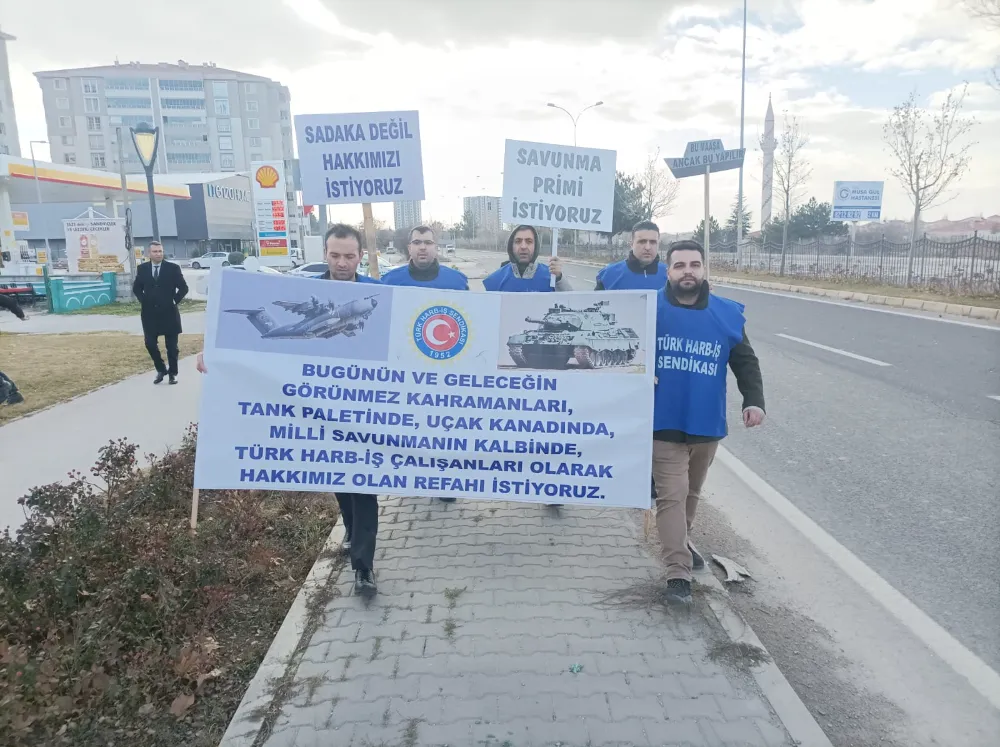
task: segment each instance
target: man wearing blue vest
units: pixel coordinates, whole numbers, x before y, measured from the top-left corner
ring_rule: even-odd
[[[659,245],[660,233],[657,225],[650,221],[642,221],[635,224],[631,231],[632,248],[629,256],[624,260],[607,265],[598,273],[595,290],[661,290],[666,284],[666,266],[659,259]]]
[[[650,221],[640,221],[631,228],[631,252],[625,260],[609,264],[598,273],[595,290],[659,290],[665,287],[667,276],[666,266],[659,258],[659,247],[660,233],[657,225]],[[695,567],[702,567],[704,562],[695,550]],[[655,485],[651,479],[651,498],[655,505],[656,496]]]
[[[536,229],[528,225],[521,225],[516,227],[509,236],[507,242],[508,261],[504,262],[499,269],[483,280],[484,288],[488,291],[515,292],[546,292],[554,290],[561,292],[570,291],[571,287],[562,272],[561,263],[558,257],[552,257],[547,265],[538,262],[539,244]],[[551,279],[553,274],[556,278],[556,285],[552,288]]]
[[[653,475],[657,494],[656,521],[666,570],[668,602],[690,604],[693,557],[688,535],[695,516],[702,486],[721,440],[727,435],[726,408],[727,365],[733,371],[743,398],[742,414],[745,427],[758,427],[765,419],[763,385],[759,362],[746,334],[743,304],[711,294],[705,277],[704,250],[697,241],[687,240],[672,243],[667,253],[667,282],[657,297],[656,348],[653,436]]]
[[[426,226],[418,226],[411,229],[408,241],[409,264],[389,271],[381,278],[384,285],[426,287],[456,290],[469,290],[468,281],[465,275],[459,271],[439,264],[438,248],[433,230]]]
[[[385,285],[434,288],[456,290],[469,290],[467,277],[459,271],[440,264],[438,248],[435,235],[431,228],[421,225],[410,230],[407,248],[409,263],[404,266],[395,268],[384,275],[381,280]],[[451,503],[457,501],[454,496],[440,498],[441,502]]]
[[[504,262],[499,269],[483,280],[485,290],[493,292],[564,292],[572,290],[561,269],[561,263],[558,257],[552,257],[547,265],[538,262],[539,244],[536,228],[529,225],[519,225],[510,234],[507,241],[508,261]],[[559,508],[564,504],[546,504],[553,508]],[[555,288],[552,287],[551,278],[554,274],[556,279]]]

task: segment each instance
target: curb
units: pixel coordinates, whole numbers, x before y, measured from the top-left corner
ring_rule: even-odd
[[[257,712],[267,708],[271,703],[270,682],[283,676],[292,662],[293,656],[298,649],[307,624],[310,593],[327,584],[332,574],[341,572],[335,553],[343,541],[344,529],[342,522],[338,521],[331,531],[317,559],[292,603],[281,626],[248,686],[244,695],[219,743],[219,747],[252,747],[264,726],[264,720]]]
[[[748,623],[732,604],[729,592],[708,567],[694,576],[695,582],[717,593],[706,595],[706,601],[722,628],[734,643],[749,645],[766,652],[767,662],[747,668],[795,744],[804,747],[832,747],[832,743],[774,662],[772,657]]]
[[[722,284],[757,288],[824,297],[845,301],[849,301],[915,310],[994,321],[1000,319],[1000,308],[995,308],[956,304],[905,297],[888,296],[858,292],[832,290],[808,286],[742,279],[719,275],[712,278],[712,282]]]

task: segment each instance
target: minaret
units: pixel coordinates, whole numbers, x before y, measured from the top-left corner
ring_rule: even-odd
[[[773,179],[774,165],[774,153],[777,145],[774,134],[774,115],[770,95],[765,120],[765,130],[761,145],[763,153],[762,195],[761,214],[761,229],[771,220],[772,208]]]

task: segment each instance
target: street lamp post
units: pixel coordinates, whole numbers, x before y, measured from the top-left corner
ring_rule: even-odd
[[[153,238],[156,242],[160,240],[153,182],[153,169],[155,165],[158,147],[159,133],[159,128],[152,126],[145,122],[141,122],[129,130],[137,153],[145,171],[150,208]]]
[[[745,113],[746,54],[747,14],[747,0],[744,0],[743,17],[742,60],[741,83],[740,132],[740,149],[744,149]],[[736,252],[737,266],[741,268],[743,232],[743,186],[744,170],[742,161],[739,170],[739,180],[737,214],[737,243]]]
[[[36,161],[33,148],[34,144],[48,145],[47,141],[33,140],[29,142],[29,148],[32,162],[36,192],[37,205],[42,205],[42,199],[39,179]],[[39,223],[43,226],[44,238],[46,249],[46,263],[51,269],[52,257],[47,231],[44,227],[45,223],[39,215]]]
[[[551,102],[547,103],[548,107],[559,109],[567,114],[571,119],[573,123],[574,139],[574,146],[577,146],[577,124],[579,119],[583,113],[590,109],[603,105],[604,101],[599,101],[584,108],[575,116],[566,109]]]

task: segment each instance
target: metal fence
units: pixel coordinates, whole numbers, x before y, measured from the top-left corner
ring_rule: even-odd
[[[829,237],[825,240],[805,242],[789,242],[783,264],[781,243],[747,239],[739,252],[734,241],[722,241],[711,244],[711,265],[713,272],[736,271],[800,278],[809,278],[910,287],[967,295],[1000,295],[1000,240],[976,235],[959,240],[939,241],[924,236],[915,242],[911,276],[909,256],[909,242],[894,242],[883,238],[875,241],[852,241],[847,237]],[[608,244],[580,244],[560,241],[559,252],[561,256],[601,262],[617,261],[628,255],[627,234]],[[662,246],[660,255],[665,258],[666,246]]]

